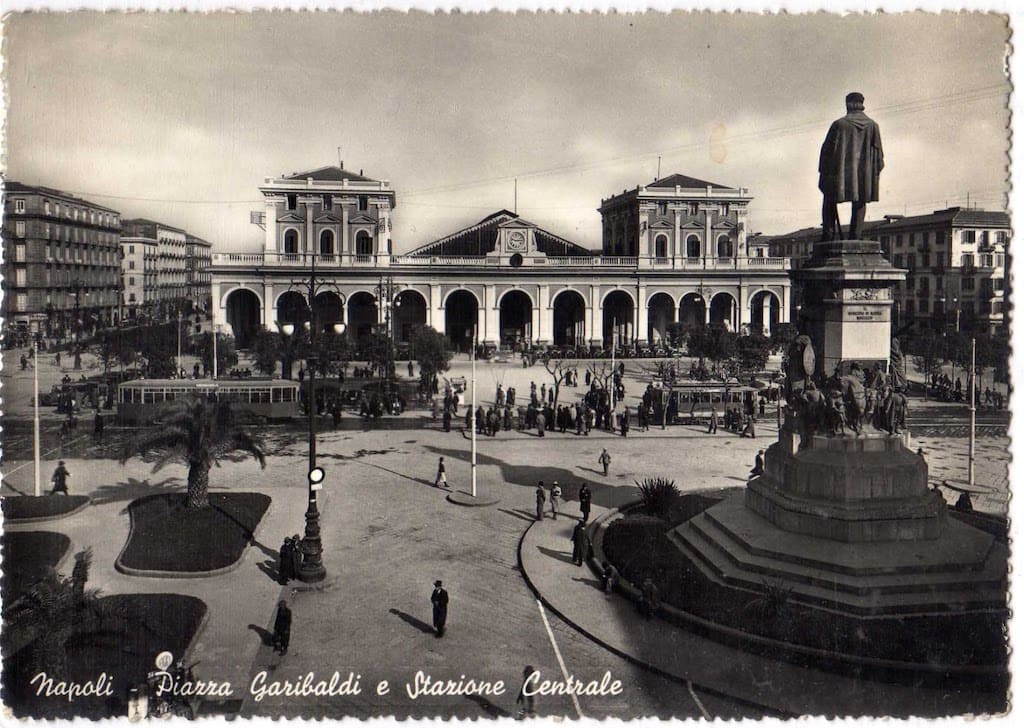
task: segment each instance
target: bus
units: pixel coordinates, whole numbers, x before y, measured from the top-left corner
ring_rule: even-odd
[[[155,411],[165,403],[187,398],[197,394],[235,403],[236,410],[248,412],[262,419],[285,419],[300,416],[299,383],[291,380],[252,379],[238,380],[140,379],[118,384],[117,403],[117,414],[119,422],[126,424],[152,422]]]

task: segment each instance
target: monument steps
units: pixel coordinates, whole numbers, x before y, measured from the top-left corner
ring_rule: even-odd
[[[869,576],[853,576],[821,568],[802,565],[769,555],[759,556],[745,551],[743,543],[733,538],[704,513],[668,533],[669,538],[707,577],[720,584],[762,594],[766,584],[778,583],[791,590],[791,598],[814,607],[859,617],[1001,610],[1005,603],[1005,585],[999,570],[1000,557],[985,559],[985,568],[974,572],[935,572],[915,573],[907,571]]]

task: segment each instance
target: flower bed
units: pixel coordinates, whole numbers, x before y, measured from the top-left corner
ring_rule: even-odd
[[[186,496],[182,493],[164,493],[137,499],[127,506],[132,523],[129,538],[117,561],[117,568],[128,573],[149,575],[193,575],[229,568],[238,562],[252,539],[255,530],[269,506],[272,498],[261,493],[213,493],[209,495],[210,507],[192,510],[186,509]]]
[[[1,502],[5,522],[13,523],[55,519],[71,514],[89,503],[89,497],[82,495],[42,495],[38,497],[32,496],[16,496],[4,497]]]
[[[29,531],[25,532],[5,532],[0,539],[3,550],[3,562],[2,594],[4,604],[9,605],[18,599],[32,583],[36,581],[49,568],[56,568],[70,546],[70,540],[66,535],[54,532],[42,531]]]

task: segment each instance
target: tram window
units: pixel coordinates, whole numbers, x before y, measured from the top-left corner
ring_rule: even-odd
[[[282,401],[287,402],[295,402],[295,389],[291,388],[287,388],[283,390],[283,396]]]
[[[143,390],[142,395],[143,393],[143,400],[142,400],[144,404],[152,404],[154,401],[154,394],[152,390]]]
[[[252,393],[251,401],[265,404],[270,402],[270,394],[269,390],[264,389],[260,389]]]

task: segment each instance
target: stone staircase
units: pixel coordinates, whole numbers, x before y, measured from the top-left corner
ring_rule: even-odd
[[[789,589],[791,598],[814,607],[858,617],[997,611],[1005,609],[1007,548],[990,535],[952,519],[946,519],[939,539],[859,543],[834,541],[781,530],[746,507],[741,493],[708,509],[671,531],[667,536],[711,581],[761,594],[767,584]]]

